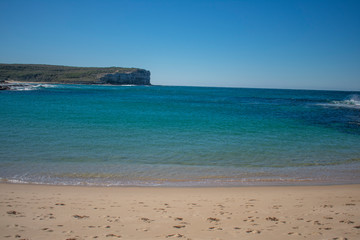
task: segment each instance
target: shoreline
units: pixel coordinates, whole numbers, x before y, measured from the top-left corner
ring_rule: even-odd
[[[334,182],[326,181],[322,182],[318,181],[286,181],[280,182],[274,181],[264,182],[260,181],[258,182],[256,181],[242,182],[242,184],[233,184],[233,185],[225,183],[221,184],[201,184],[203,185],[190,184],[186,185],[154,184],[145,185],[141,184],[102,184],[104,185],[98,184],[85,183],[79,184],[67,184],[45,183],[29,182],[17,181],[5,180],[0,180],[0,184],[18,185],[43,186],[52,186],[69,187],[110,188],[175,188],[195,189],[210,188],[248,188],[255,187],[253,188],[270,187],[315,187],[338,186],[347,186],[360,185],[359,181],[351,183],[349,181],[343,182]]]
[[[266,188],[264,189],[271,188],[315,188],[348,187],[357,187],[360,192],[360,183],[332,184],[305,185],[252,185],[230,186],[143,186],[127,185],[121,186],[117,185],[115,186],[83,185],[60,185],[52,184],[22,183],[0,182],[0,188],[4,185],[16,186],[18,185],[24,187],[28,186],[37,187],[41,187],[50,188],[54,187],[65,188],[88,188],[92,189],[96,188],[103,189],[112,189],[110,188],[119,189],[123,189],[121,188],[127,189],[131,188],[136,189],[226,189],[259,188]]]
[[[0,225],[1,239],[158,239],[306,239],[360,239],[360,184],[320,186],[255,186],[233,187],[111,187],[47,185],[0,183]]]
[[[177,176],[166,174],[167,169],[155,168],[150,170],[142,176],[137,175],[133,177],[129,177],[132,172],[132,168],[125,168],[128,175],[123,177],[124,171],[119,171],[119,174],[113,174],[107,167],[102,173],[87,173],[81,170],[78,166],[73,169],[74,173],[70,174],[56,174],[55,169],[49,168],[51,174],[35,176],[30,175],[26,176],[24,171],[20,171],[10,174],[4,174],[0,179],[0,183],[11,184],[29,184],[33,185],[64,186],[80,186],[103,187],[152,187],[161,188],[165,187],[184,188],[219,188],[223,187],[227,188],[240,187],[265,186],[328,186],[360,184],[359,174],[359,163],[331,166],[299,167],[280,169],[275,169],[271,168],[259,171],[252,169],[248,169],[254,171],[246,175],[242,175],[245,171],[244,169],[235,176],[235,170],[232,171],[226,168],[218,170],[210,169],[210,173],[200,168],[183,168],[169,169],[173,172],[177,172]],[[211,171],[216,172],[215,170],[219,171],[215,174],[211,174]]]
[[[8,185],[12,186],[13,185],[17,186],[17,185],[25,187],[27,186],[36,187],[42,187],[49,188],[53,187],[66,188],[82,188],[97,189],[95,188],[102,189],[132,189],[130,188],[137,189],[230,189],[263,188],[267,189],[268,188],[326,188],[337,187],[357,187],[360,192],[360,183],[343,183],[325,184],[303,185],[290,185],[292,184],[286,185],[244,185],[228,186],[230,185],[224,186],[154,186],[132,185],[113,185],[109,186],[103,185],[68,185],[64,184],[64,185],[53,184],[33,183],[22,183],[4,182],[0,182],[0,189],[2,185]]]

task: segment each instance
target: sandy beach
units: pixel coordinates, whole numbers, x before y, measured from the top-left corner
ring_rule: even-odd
[[[0,206],[1,212],[0,225],[1,239],[61,239],[65,240],[86,239],[360,239],[360,185],[314,186],[247,187],[227,188],[170,188],[124,187],[92,187],[0,184]]]

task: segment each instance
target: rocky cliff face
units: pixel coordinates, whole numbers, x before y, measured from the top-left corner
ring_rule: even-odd
[[[150,71],[139,69],[137,70],[132,72],[121,73],[117,72],[108,74],[106,74],[102,77],[99,78],[100,82],[102,83],[115,84],[119,84],[124,85],[122,84],[137,85],[150,85]]]

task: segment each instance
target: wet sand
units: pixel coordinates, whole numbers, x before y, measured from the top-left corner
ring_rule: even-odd
[[[360,239],[360,185],[316,186],[247,187],[227,188],[199,188],[97,187],[57,186],[10,184],[0,184],[0,239],[60,239],[64,240],[87,239],[274,239]]]

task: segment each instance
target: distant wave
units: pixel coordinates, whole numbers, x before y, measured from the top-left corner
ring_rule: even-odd
[[[29,91],[38,90],[42,88],[55,88],[56,86],[57,85],[47,84],[12,84],[10,85],[9,86],[10,90],[15,91]]]
[[[40,87],[37,85],[12,85],[11,87],[10,85],[10,90],[17,91],[29,91],[36,90]]]
[[[333,101],[329,103],[321,104],[320,105],[324,106],[340,108],[345,108],[360,109],[360,96],[356,94],[351,94],[353,95],[350,95],[343,100],[341,101]]]

